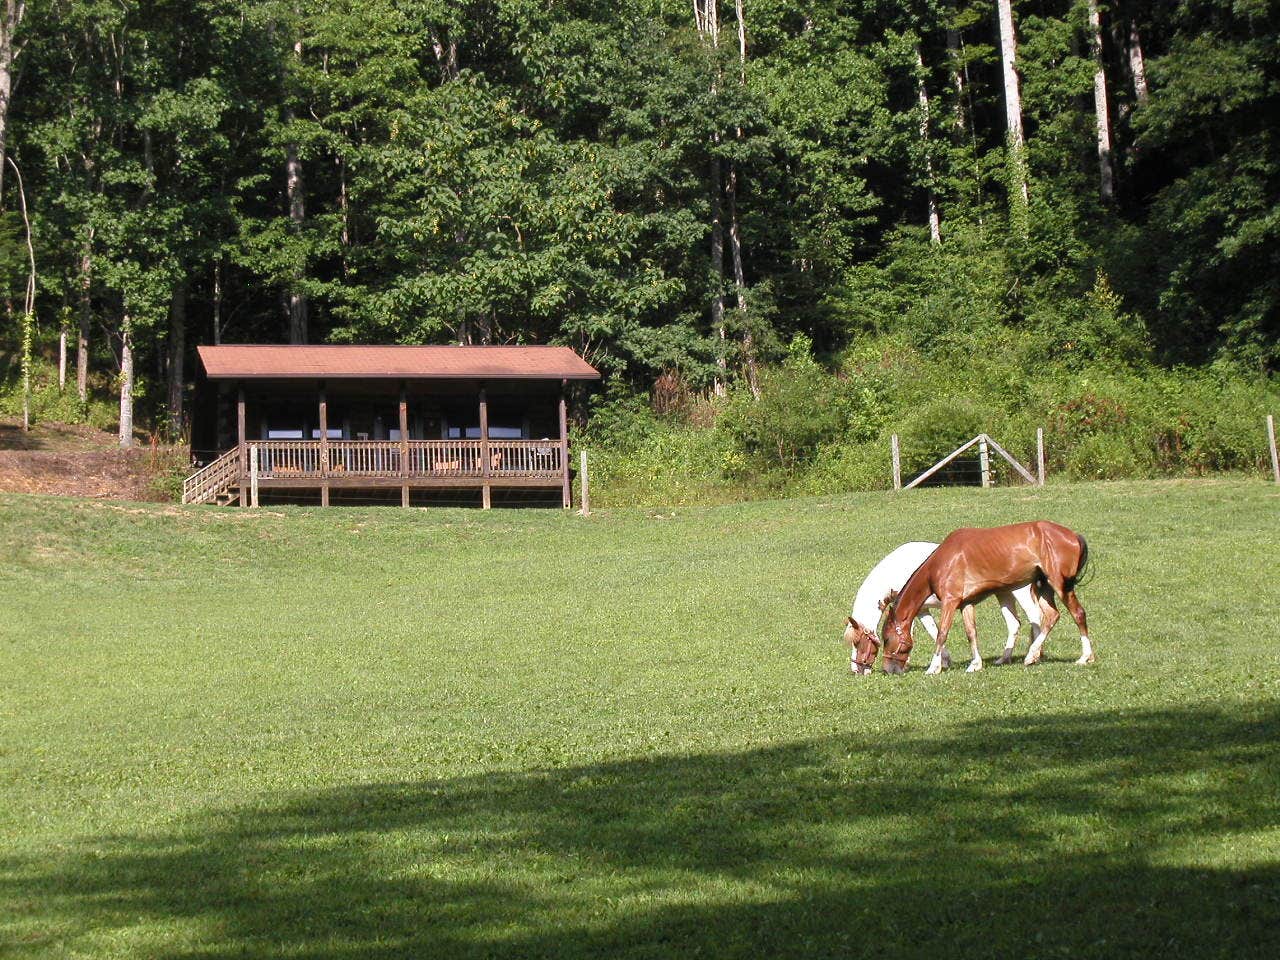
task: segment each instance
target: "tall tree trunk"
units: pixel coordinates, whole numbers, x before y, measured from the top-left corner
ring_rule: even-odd
[[[727,370],[727,356],[725,350],[727,338],[724,316],[724,246],[723,203],[724,184],[720,158],[715,152],[720,143],[719,131],[712,131],[712,155],[710,165],[711,252],[712,282],[714,286],[711,307],[711,328],[718,341],[719,348],[716,360],[718,372],[714,387],[715,394],[722,395],[726,392]],[[713,52],[717,50],[719,37],[718,0],[694,0],[693,7],[696,28]],[[713,100],[718,93],[719,81],[719,66],[714,63],[710,91]]]
[[[90,225],[81,253],[79,263],[78,317],[77,352],[76,358],[78,399],[83,403],[87,403],[87,395],[89,364],[89,336],[91,324],[92,252],[95,229]]]
[[[951,76],[955,99],[953,117],[957,138],[963,139],[967,131],[967,116],[965,106],[965,99],[967,92],[964,71],[961,64],[961,39],[960,30],[949,26],[946,31],[946,42]]]
[[[297,143],[289,143],[286,147],[286,193],[292,230],[295,238],[300,240],[305,222],[305,189],[302,166]],[[300,265],[294,274],[294,283],[288,292],[288,334],[290,344],[305,344],[308,338],[308,301],[306,295],[298,288],[306,270]],[[296,61],[301,61],[303,49],[302,41],[298,38],[293,48]],[[285,127],[291,126],[295,118],[291,107],[285,106]]]
[[[1130,70],[1133,80],[1135,97],[1139,106],[1145,106],[1149,100],[1149,92],[1145,69],[1145,62],[1138,25],[1136,19],[1130,19],[1127,45]]]
[[[221,344],[223,323],[222,316],[223,293],[222,284],[222,262],[220,254],[214,265],[212,299],[212,326],[213,342],[216,346]]]
[[[936,195],[934,189],[934,175],[930,143],[930,106],[925,79],[925,69],[921,51],[918,43],[915,48],[915,55],[917,67],[917,82],[918,98],[921,114],[919,130],[924,158],[928,219],[931,243],[937,245],[941,243],[940,218]]]
[[[457,44],[453,39],[442,40],[440,33],[432,32],[431,38],[433,50],[441,76],[442,83],[457,79],[459,75],[459,66]]]
[[[754,338],[749,324],[744,261],[739,220],[737,215],[738,177],[736,163],[730,161],[726,186],[727,211],[729,218],[729,237],[735,284],[736,304],[741,331],[744,363],[749,388],[756,399],[760,397],[758,366]],[[746,87],[746,73],[745,69],[747,50],[746,29],[743,0],[735,0],[735,13],[737,24],[739,63],[739,84]],[[738,140],[742,140],[743,134],[741,127],[737,127],[734,132]]]
[[[1017,232],[1024,235],[1028,232],[1029,194],[1019,81],[1016,66],[1016,37],[1010,0],[997,0],[997,4],[1005,101],[1011,206],[1011,219]]]
[[[13,63],[21,51],[21,44],[15,43],[15,35],[25,15],[25,0],[5,0],[5,8],[0,18],[0,196],[2,196],[5,172],[4,162],[7,146],[7,119],[12,95],[13,75]]]
[[[1097,150],[1100,178],[1100,194],[1103,201],[1109,203],[1114,199],[1115,187],[1112,160],[1112,145],[1106,77],[1104,63],[1103,38],[1098,0],[1087,0],[1090,45],[1094,66],[1094,104],[1096,121]]]
[[[711,327],[719,342],[716,363],[719,371],[714,386],[715,395],[724,395],[726,391],[727,368],[724,290],[724,239],[722,199],[723,191],[720,158],[713,155],[710,166],[711,234],[711,246],[710,250],[713,291],[711,306]]]
[[[21,215],[25,230],[25,239],[29,267],[24,300],[21,330],[22,334],[23,417],[23,430],[30,430],[31,372],[35,318],[35,303],[37,288],[37,268],[32,235],[32,230],[24,184],[20,169],[13,159],[0,156],[0,167],[6,162],[12,166],[17,181]]]
[[[119,444],[123,449],[133,446],[133,405],[134,367],[132,345],[132,326],[127,307],[123,316],[119,400]]]
[[[185,377],[184,373],[187,287],[183,280],[174,287],[170,308],[170,321],[167,370],[168,382],[168,416],[170,437],[176,439],[182,436],[184,425],[184,401]]]

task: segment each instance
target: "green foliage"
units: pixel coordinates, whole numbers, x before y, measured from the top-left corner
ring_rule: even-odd
[[[171,322],[185,325],[188,376],[195,346],[217,334],[227,342],[278,342],[289,336],[287,301],[307,302],[311,341],[567,343],[631,393],[674,369],[695,392],[725,381],[732,396],[721,431],[739,475],[805,472],[845,445],[876,441],[894,404],[843,367],[777,366],[758,404],[741,389],[749,365],[771,365],[798,336],[829,360],[871,336],[909,349],[933,393],[896,381],[891,392],[923,403],[955,386],[934,369],[981,363],[978,388],[961,390],[985,419],[1026,427],[1001,367],[1046,392],[1051,368],[1076,377],[1228,363],[1266,375],[1280,356],[1280,145],[1271,118],[1280,111],[1279,29],[1273,3],[1100,3],[1115,199],[1100,198],[1091,32],[1082,0],[1024,0],[1015,9],[1026,149],[1008,150],[994,9],[989,0],[911,3],[766,0],[742,6],[746,58],[740,61],[736,5],[717,0],[719,37],[695,29],[691,9],[651,0],[621,5],[502,0],[482,13],[468,4],[374,0],[157,3],[62,1],[31,5],[20,29],[22,75],[5,118],[7,151],[23,168],[41,279],[33,352],[47,354],[55,323],[86,310],[92,370],[114,369],[126,328],[134,345],[142,423],[162,417]],[[26,275],[10,177],[0,213],[0,281],[12,295]],[[1236,440],[1218,439],[1195,463],[1240,463]],[[1141,91],[1131,65],[1139,36],[1150,85]],[[12,313],[0,341],[21,344],[20,311]],[[931,208],[941,216],[939,243],[926,226]]]
[[[37,357],[31,367],[31,417],[34,422],[84,423],[103,429],[115,426],[118,419],[118,408],[107,399],[102,399],[103,390],[97,391],[87,404],[81,403],[76,393],[73,370],[71,382],[63,390],[58,387],[56,366]],[[20,361],[15,352],[7,355],[0,355],[0,416],[16,418],[22,416],[23,390]]]
[[[819,494],[886,488],[891,482],[890,434],[899,434],[903,477],[908,479],[980,432],[988,433],[1025,464],[1035,465],[1035,430],[1045,430],[1047,467],[1051,478],[1106,479],[1158,476],[1195,476],[1218,471],[1245,471],[1261,475],[1269,469],[1263,418],[1280,406],[1280,385],[1238,366],[1163,370],[1146,362],[1122,363],[1113,353],[1068,368],[1043,364],[1039,333],[983,340],[976,334],[944,353],[925,354],[900,337],[865,338],[845,353],[835,373],[809,358],[804,340],[794,341],[792,354],[782,365],[762,372],[760,400],[742,388],[720,410],[715,426],[653,416],[644,397],[615,394],[599,407],[612,459],[645,464],[623,487],[605,494],[611,503],[657,503],[659,496],[679,490],[679,501],[724,499],[724,483],[737,485],[742,495]],[[673,466],[681,481],[674,487],[663,482],[662,456],[687,466]],[[995,462],[999,483],[1021,482],[1000,460]],[[678,451],[698,450],[693,461]],[[611,478],[595,485],[607,491]]]

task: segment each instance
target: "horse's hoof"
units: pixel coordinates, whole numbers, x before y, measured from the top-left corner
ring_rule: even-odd
[[[975,660],[969,664],[966,670],[967,673],[971,673],[981,671],[984,667],[982,660]]]
[[[1087,656],[1082,656],[1074,663],[1077,665],[1091,665],[1097,662],[1095,655],[1091,654]]]
[[[1024,666],[1028,667],[1036,665],[1040,663],[1040,657],[1034,657],[1028,656],[1023,660]]]
[[[1012,655],[1006,654],[1001,656],[993,663],[996,665],[1009,665],[1012,661]]]

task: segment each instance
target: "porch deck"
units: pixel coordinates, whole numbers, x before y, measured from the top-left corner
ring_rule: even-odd
[[[225,454],[186,481],[183,502],[208,502],[236,487],[242,503],[255,498],[255,489],[320,489],[326,501],[328,489],[401,488],[407,506],[409,489],[468,488],[486,491],[507,488],[557,488],[567,484],[565,445],[558,440],[431,440],[375,441],[331,440],[249,441]]]

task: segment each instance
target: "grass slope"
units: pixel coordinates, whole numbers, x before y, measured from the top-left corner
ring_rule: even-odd
[[[912,492],[659,512],[604,511],[589,520],[547,512],[181,509],[0,495],[0,900],[0,954],[15,957],[342,957],[1175,956],[1280,956],[1280,677],[1273,623],[1280,495],[1262,482],[1222,481]],[[924,649],[905,678],[852,679],[838,630],[859,577],[892,546],[966,525],[1051,517],[1088,535],[1095,574],[1081,592],[1102,662],[1086,670],[1069,665],[1080,649],[1068,618],[1048,642],[1049,664],[923,677]],[[980,613],[984,652],[994,657],[1004,636],[993,604]]]

